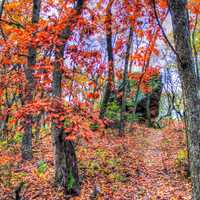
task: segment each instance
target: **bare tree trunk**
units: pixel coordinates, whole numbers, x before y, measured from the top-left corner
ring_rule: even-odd
[[[120,123],[119,134],[122,135],[124,134],[125,122],[125,117],[126,101],[127,92],[128,80],[128,69],[130,53],[131,45],[133,37],[133,32],[131,27],[130,29],[129,36],[128,38],[126,54],[125,61],[124,69],[123,80],[122,97],[121,106],[120,119]]]
[[[170,0],[169,4],[173,27],[174,39],[175,45],[175,49],[177,54],[178,68],[181,80],[184,97],[185,110],[186,118],[186,124],[188,140],[190,167],[192,186],[193,186],[192,191],[193,200],[200,200],[200,98],[198,92],[198,83],[197,78],[195,74],[194,65],[192,55],[192,50],[190,40],[189,21],[188,16],[188,12],[186,7],[187,3],[187,0]]]
[[[107,45],[108,63],[108,77],[106,82],[105,89],[103,96],[102,102],[101,105],[100,114],[100,118],[104,118],[105,115],[107,110],[107,104],[108,106],[110,96],[112,92],[114,81],[114,60],[113,55],[112,38],[112,16],[111,9],[112,1],[110,1],[110,2],[107,9],[107,15],[105,23],[106,23],[106,39]]]
[[[36,142],[39,142],[40,136],[41,125],[41,121],[42,115],[45,113],[42,112],[40,113],[36,116],[34,120],[35,122],[35,127],[36,125],[35,130],[35,138]]]
[[[34,47],[30,46],[29,48],[28,55],[28,64],[29,65],[25,66],[25,75],[28,82],[27,89],[26,103],[30,103],[33,99],[35,88],[35,81],[33,76],[33,72],[32,65],[33,67],[36,63],[36,50]],[[25,117],[24,121],[23,126],[24,124],[24,133],[22,141],[21,151],[22,155],[22,158],[26,160],[31,160],[32,158],[32,126],[33,116],[30,114],[29,114]],[[33,0],[32,18],[32,22],[33,24],[38,23],[40,15],[41,0]]]
[[[152,127],[151,112],[150,103],[151,105],[151,94],[147,94],[146,110],[147,124],[148,127]]]
[[[75,196],[80,194],[80,188],[78,170],[77,161],[75,152],[74,143],[70,141],[65,140],[67,134],[62,128],[58,128],[57,123],[53,122],[52,125],[52,138],[54,153],[55,178],[55,183],[60,186],[64,188],[66,194]],[[55,60],[53,72],[53,86],[52,84],[53,90],[52,92],[54,100],[62,98],[62,85],[61,87],[62,77],[61,67],[64,63],[60,61],[64,58],[64,52],[65,44],[57,47],[58,51],[55,54]],[[75,15],[69,18],[75,20],[77,16],[81,14],[82,9],[84,0],[78,0],[75,8],[76,12]],[[63,31],[60,36],[60,38],[65,40],[63,42],[67,40],[72,33],[70,29],[69,24]]]
[[[55,174],[55,181],[56,185],[63,187],[66,195],[72,195],[74,196],[79,195],[80,191],[79,177],[78,170],[77,161],[75,151],[74,142],[70,141],[66,141],[65,137],[67,136],[67,132],[66,134],[62,129],[56,128],[56,124],[53,124],[53,138],[54,154]]]

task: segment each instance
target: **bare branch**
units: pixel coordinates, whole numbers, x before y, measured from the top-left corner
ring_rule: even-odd
[[[160,28],[164,38],[165,38],[165,39],[167,43],[171,49],[175,54],[176,55],[178,60],[179,60],[180,63],[182,63],[180,57],[171,43],[168,38],[164,30],[159,18],[156,8],[156,4],[155,0],[152,0],[153,4],[153,7],[155,16],[157,23]],[[167,12],[168,14],[169,10],[169,8]]]

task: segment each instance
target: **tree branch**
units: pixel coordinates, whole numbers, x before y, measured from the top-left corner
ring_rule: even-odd
[[[157,23],[161,30],[162,34],[166,41],[169,46],[174,53],[176,55],[179,62],[182,63],[182,62],[179,55],[176,51],[175,49],[169,40],[164,30],[159,18],[156,8],[156,4],[155,0],[152,0],[153,6],[153,8],[155,16]],[[167,12],[168,14],[169,10],[169,8]]]

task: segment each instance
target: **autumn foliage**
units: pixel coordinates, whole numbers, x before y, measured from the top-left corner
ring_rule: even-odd
[[[86,172],[87,177],[83,182],[83,191],[80,198],[85,199],[89,198],[86,193],[87,187],[92,191],[92,185],[96,185],[96,179],[103,179],[99,184],[103,190],[99,192],[99,199],[131,199],[130,195],[125,198],[120,196],[121,190],[134,195],[137,190],[138,198],[167,199],[177,199],[169,194],[161,194],[157,191],[151,194],[145,193],[144,187],[153,189],[145,176],[152,173],[155,179],[159,179],[152,167],[155,163],[150,166],[150,171],[144,171],[149,166],[146,162],[148,156],[156,157],[154,152],[145,146],[145,142],[151,142],[150,146],[154,145],[153,140],[164,145],[159,147],[159,158],[162,162],[163,169],[158,169],[162,179],[169,179],[167,175],[163,175],[165,168],[176,177],[169,184],[172,190],[174,183],[176,189],[175,194],[182,199],[187,196],[190,186],[186,180],[183,181],[186,189],[183,194],[179,194],[177,185],[180,180],[180,174],[173,171],[174,163],[170,163],[166,155],[160,155],[171,151],[164,143],[168,140],[173,140],[172,128],[166,129],[164,136],[156,136],[153,130],[145,127],[126,123],[132,130],[122,139],[105,129],[110,119],[105,115],[104,119],[99,119],[99,115],[106,84],[110,84],[113,97],[109,97],[109,103],[117,107],[114,103],[122,96],[121,86],[124,90],[124,85],[128,85],[125,98],[133,100],[139,91],[144,95],[153,94],[152,80],[157,79],[161,80],[161,66],[154,61],[160,58],[160,45],[166,46],[166,40],[155,16],[151,0],[87,0],[83,1],[79,0],[42,0],[38,19],[34,20],[34,0],[15,0],[11,1],[1,1],[0,16],[0,140],[9,142],[7,146],[11,145],[11,150],[16,151],[16,157],[10,154],[9,148],[1,150],[7,153],[0,153],[0,167],[17,160],[20,169],[25,170],[27,183],[29,175],[34,177],[34,188],[42,179],[48,192],[63,197],[64,193],[55,192],[47,183],[53,181],[48,178],[53,176],[53,157],[50,147],[52,143],[49,136],[53,131],[54,126],[62,132],[66,133],[65,141],[77,143],[79,161],[82,174],[87,166],[90,170]],[[12,138],[23,137],[26,130],[27,125],[31,125],[33,139],[33,148],[36,152],[34,160],[27,163],[27,169],[25,163],[20,164],[20,144]],[[45,172],[48,177],[38,175],[36,171],[29,169],[37,159],[42,159],[45,155],[43,151],[47,152],[47,163],[51,171]],[[169,13],[167,0],[156,0],[156,6],[157,12],[161,25],[163,25]],[[191,0],[186,7],[192,12],[190,27],[194,29],[193,17],[200,12],[200,1]],[[175,139],[173,156],[185,145],[185,138],[181,136]],[[129,30],[133,32],[128,58],[128,71],[125,75],[124,65],[127,51]],[[133,181],[134,185],[142,183],[142,187],[129,189],[127,181]],[[127,151],[128,159],[123,155],[124,163],[118,158]],[[3,184],[4,191],[14,189],[13,185],[8,187]],[[133,112],[137,105],[133,105],[132,111],[134,123],[136,118]],[[111,47],[109,50],[107,43],[110,35]],[[112,52],[113,60],[108,60],[108,55]],[[16,184],[17,180],[10,180],[9,184]],[[142,136],[143,132],[148,141],[143,141]],[[128,83],[122,81],[127,74]],[[138,151],[148,151],[140,156]],[[111,182],[114,185],[111,192],[109,188]],[[17,165],[9,167],[17,171]],[[39,199],[46,198],[47,194],[40,197],[35,197]],[[126,183],[120,190],[116,192],[122,184]],[[144,148],[136,143],[144,143]],[[37,152],[37,144],[42,152]],[[29,190],[27,197],[32,198]],[[143,170],[137,172],[138,166]],[[116,173],[111,173],[113,167]],[[118,109],[116,115],[121,114]],[[98,155],[98,148],[102,151]],[[80,7],[75,6],[82,2]],[[133,81],[135,86],[130,86]],[[165,190],[168,186],[162,186]],[[143,156],[144,160],[139,157]]]

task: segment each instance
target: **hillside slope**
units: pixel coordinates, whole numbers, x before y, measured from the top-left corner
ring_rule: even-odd
[[[182,124],[170,123],[163,129],[150,129],[142,125],[136,124],[128,128],[126,135],[122,137],[117,136],[117,131],[111,130],[99,130],[95,132],[92,140],[88,142],[82,140],[78,141],[77,149],[82,187],[80,197],[70,199],[83,200],[95,199],[110,200],[180,200],[182,199],[190,200],[191,187],[189,179],[186,177],[184,152],[185,146],[185,141]],[[51,141],[50,135],[45,135],[39,144],[34,144],[34,159],[30,162],[22,162],[19,153],[19,145],[11,145],[8,147],[1,147],[0,172],[0,200],[11,200],[13,196],[14,191],[21,181],[25,182],[21,193],[26,200],[60,200],[64,199],[62,189],[56,190],[53,183],[53,163]]]

